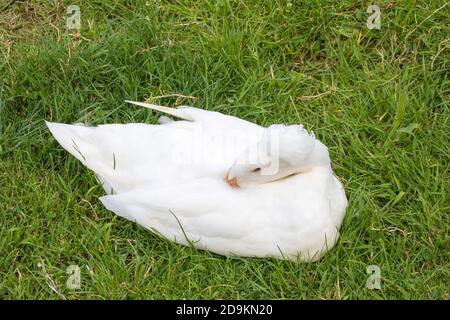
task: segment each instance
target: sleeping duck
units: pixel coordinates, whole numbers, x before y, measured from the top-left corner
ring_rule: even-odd
[[[172,108],[144,103],[127,101],[175,117],[178,121],[162,115],[156,125],[138,123],[101,125],[94,127],[78,124],[71,125],[45,122],[59,144],[95,173],[107,194],[99,199],[107,209],[179,244],[190,245],[222,255],[250,257],[269,257],[307,262],[316,261],[335,245],[347,206],[347,199],[342,185],[333,173],[327,147],[300,125],[273,125],[266,128],[235,117],[187,106]]]

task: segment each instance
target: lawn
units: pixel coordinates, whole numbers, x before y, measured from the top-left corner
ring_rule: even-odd
[[[194,298],[233,299],[450,299],[449,237],[449,203],[450,4],[443,1],[376,1],[381,9],[381,29],[367,29],[369,1],[284,1],[204,0],[154,1],[98,0],[42,1],[0,0],[0,299],[155,299]],[[138,122],[155,123],[158,115],[146,109],[124,104],[123,100],[146,100],[167,106],[188,105],[236,116],[262,125],[302,123],[327,145],[336,170],[346,189],[349,205],[338,244],[321,261],[306,264],[275,260],[224,257],[174,244],[106,210],[97,199],[104,193],[92,174],[58,145],[45,127],[44,120],[69,123],[86,122],[94,124]],[[66,31],[66,8],[73,3],[81,7],[81,31]],[[381,285],[379,289],[368,288],[368,266],[379,266]],[[79,290],[67,285],[73,277],[66,268],[78,265],[81,282]]]

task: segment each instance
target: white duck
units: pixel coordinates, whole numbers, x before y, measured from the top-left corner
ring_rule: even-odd
[[[208,250],[223,255],[234,255],[250,257],[271,257],[294,260],[315,261],[335,245],[339,235],[338,231],[345,214],[347,201],[344,189],[333,173],[327,148],[299,125],[275,125],[265,128],[238,118],[191,107],[170,108],[137,102],[129,102],[183,119],[183,121],[174,121],[164,116],[160,117],[159,125],[139,124],[111,124],[94,127],[46,122],[48,127],[59,143],[86,166],[95,172],[108,195],[100,198],[105,207],[119,215],[182,245],[193,244],[196,248]]]

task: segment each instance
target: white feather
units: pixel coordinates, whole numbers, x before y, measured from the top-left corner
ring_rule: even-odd
[[[256,183],[240,188],[233,187],[226,182],[225,177],[236,159],[260,141],[267,129],[240,119],[191,107],[173,108],[130,102],[175,116],[188,121],[164,121],[164,125],[132,124],[112,124],[90,127],[46,122],[57,142],[99,176],[108,195],[100,198],[105,207],[119,215],[161,234],[168,239],[184,245],[190,242],[197,248],[210,250],[218,254],[277,258],[307,261],[317,260],[336,243],[339,235],[338,230],[344,217],[347,201],[342,185],[334,176],[330,166],[326,147],[312,136],[296,128],[301,135],[297,136],[292,128],[278,128],[286,131],[281,146],[282,152],[289,160],[282,163],[298,162],[305,172],[267,183]],[[189,154],[197,152],[199,147],[204,148],[199,159],[189,158]]]

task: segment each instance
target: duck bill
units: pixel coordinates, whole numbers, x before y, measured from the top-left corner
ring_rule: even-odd
[[[229,179],[229,175],[231,168],[229,169],[225,177],[225,181],[231,186],[235,188],[240,188],[240,186],[237,181],[237,177],[235,177],[231,179]]]
[[[231,179],[228,179],[228,176],[226,179],[228,184],[233,187],[238,188],[240,188],[240,186],[237,181],[237,178],[236,177]]]

